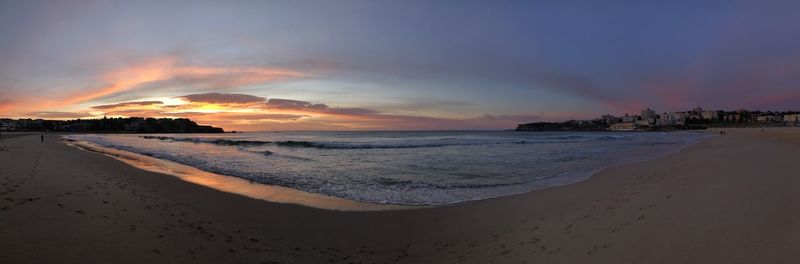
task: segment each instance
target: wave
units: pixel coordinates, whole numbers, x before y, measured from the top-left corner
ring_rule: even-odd
[[[624,136],[589,136],[571,135],[569,136],[559,136],[545,137],[536,140],[524,139],[517,140],[485,141],[476,140],[472,141],[457,141],[449,142],[445,141],[418,143],[403,143],[399,144],[385,143],[369,143],[335,142],[296,141],[292,140],[278,141],[233,140],[229,139],[197,138],[187,138],[156,136],[141,136],[141,138],[148,139],[153,139],[166,141],[200,143],[229,146],[262,146],[271,145],[289,148],[343,149],[394,149],[417,148],[430,148],[456,146],[490,145],[509,144],[536,144],[561,143],[617,140],[624,139]]]
[[[154,136],[141,136],[141,138],[148,139],[155,139],[165,141],[187,142],[198,143],[206,143],[219,145],[242,146],[251,146],[268,145],[274,142],[261,141],[239,140],[219,139],[197,138],[178,138],[174,137]]]
[[[426,190],[424,189],[439,189],[443,190],[464,189],[480,189],[500,187],[514,186],[528,183],[528,181],[519,181],[500,183],[451,183],[447,184],[401,179],[397,179],[381,177],[374,180],[381,186],[407,190],[410,189]]]
[[[250,183],[284,187],[329,196],[364,202],[411,205],[442,205],[502,196],[571,183],[585,179],[603,168],[655,157],[680,149],[696,138],[676,133],[662,135],[651,133],[574,133],[566,134],[548,133],[512,134],[500,132],[493,134],[438,134],[401,138],[370,134],[361,137],[348,135],[328,137],[304,134],[275,136],[271,134],[221,138],[192,135],[76,135],[66,136],[95,143],[100,146],[127,151],[196,168],[204,171],[246,180]],[[372,149],[429,148],[403,151],[399,150],[362,151],[334,150],[339,149]],[[209,151],[209,146],[218,146]]]

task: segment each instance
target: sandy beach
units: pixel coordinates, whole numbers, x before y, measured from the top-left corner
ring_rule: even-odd
[[[582,182],[522,194],[443,207],[402,210],[345,212],[266,202],[189,183],[172,176],[141,170],[106,155],[70,147],[52,133],[41,144],[39,134],[4,134],[0,147],[0,262],[5,263],[795,263],[800,256],[800,199],[798,169],[800,153],[800,128],[770,128],[763,134],[760,129],[729,129],[726,136],[717,136],[663,158],[607,169]]]

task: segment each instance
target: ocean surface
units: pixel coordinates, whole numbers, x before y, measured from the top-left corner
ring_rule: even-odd
[[[87,141],[103,146],[132,152],[179,163],[218,174],[246,179],[254,182],[287,187],[309,192],[366,202],[412,205],[441,205],[508,195],[580,181],[607,167],[660,157],[677,151],[710,136],[704,133],[688,132],[521,132],[503,131],[483,132],[437,131],[428,132],[263,132],[228,134],[183,134],[129,135],[109,134],[69,135],[70,139]]]

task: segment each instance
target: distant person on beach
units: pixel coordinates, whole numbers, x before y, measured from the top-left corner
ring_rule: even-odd
[[[41,142],[45,141],[44,140],[44,134],[41,134]]]

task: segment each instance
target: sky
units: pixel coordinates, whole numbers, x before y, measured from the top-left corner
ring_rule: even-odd
[[[660,112],[684,110],[699,106],[709,109],[800,110],[800,1],[348,1],[22,1],[0,0],[0,117],[61,119],[134,116],[185,118],[231,130],[260,131],[285,130],[384,130],[511,129],[519,123],[591,118],[604,114],[637,113],[646,106]]]

